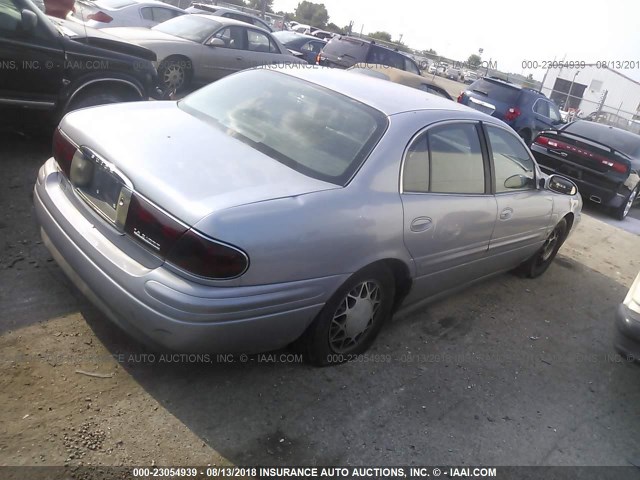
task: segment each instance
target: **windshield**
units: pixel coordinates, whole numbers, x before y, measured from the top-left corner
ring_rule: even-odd
[[[470,90],[474,92],[486,95],[488,98],[500,101],[505,103],[512,104],[516,102],[520,94],[520,89],[516,87],[512,87],[501,83],[491,81],[487,79],[479,79],[470,86]]]
[[[194,15],[182,15],[159,24],[152,28],[153,30],[172,35],[181,38],[199,43],[202,43],[216,31],[222,24],[212,19]]]
[[[564,131],[585,137],[610,147],[634,158],[640,158],[640,136],[620,129],[592,122],[584,121],[577,121],[565,126]]]
[[[178,104],[181,109],[210,123],[229,135],[293,169],[310,177],[344,186],[362,163],[383,134],[387,124],[386,116],[379,111],[338,93],[288,75],[265,69],[254,69],[224,78],[187,96]]]

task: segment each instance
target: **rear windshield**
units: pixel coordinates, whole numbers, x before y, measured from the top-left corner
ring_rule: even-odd
[[[301,44],[306,42],[308,39],[304,37],[297,33],[289,31],[278,31],[273,33],[273,34],[282,44],[287,45],[299,43]]]
[[[222,25],[218,22],[205,17],[190,15],[183,15],[161,23],[152,28],[152,30],[158,31],[198,43],[202,43]]]
[[[563,130],[569,133],[573,133],[577,135],[583,136],[610,147],[632,157],[640,159],[640,136],[614,127],[611,127],[596,123],[587,121],[576,121],[566,126]]]
[[[355,62],[364,61],[369,47],[369,43],[363,41],[355,38],[347,37],[334,37],[323,47],[323,53],[334,57],[343,56],[349,57]]]
[[[503,102],[512,104],[516,102],[520,93],[520,89],[486,79],[479,79],[470,86],[469,89],[474,92],[482,94],[489,98]]]
[[[181,109],[215,126],[228,135],[235,138],[293,169],[310,177],[344,186],[362,163],[383,134],[387,124],[386,116],[377,110],[333,91],[291,76],[264,68],[245,71],[222,79],[187,96],[178,104]]]

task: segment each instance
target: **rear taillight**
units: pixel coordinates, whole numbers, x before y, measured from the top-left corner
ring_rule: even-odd
[[[138,195],[134,193],[131,198],[124,229],[133,238],[140,243],[150,248],[164,258],[175,244],[179,237],[187,231],[188,227],[173,218]]]
[[[608,159],[604,159],[600,162],[608,166],[613,170],[617,172],[625,174],[628,173],[628,169],[627,165],[624,164],[619,162],[607,160]]]
[[[179,268],[195,275],[212,279],[226,279],[236,277],[245,272],[248,266],[248,257],[240,250],[200,234],[153,205],[145,199],[134,193],[131,198],[124,230],[135,240]]]
[[[571,153],[593,161],[598,162],[608,167],[612,170],[624,174],[628,173],[628,165],[609,158],[605,156],[567,143],[562,141],[547,137],[543,135],[540,135],[534,139],[534,143],[548,148],[555,149]]]
[[[316,57],[316,64],[319,65],[320,65],[321,60],[321,56],[319,53]]]
[[[98,12],[87,15],[87,19],[89,20],[93,20],[97,22],[106,23],[110,23],[113,19],[112,17],[105,13],[101,11],[98,11]]]
[[[75,146],[63,132],[58,128],[54,131],[53,142],[53,156],[60,168],[65,173],[66,177],[70,177],[71,164],[74,156],[78,150],[76,144]]]
[[[248,258],[242,251],[227,245],[222,244],[193,230],[189,230],[179,240],[167,257],[167,261],[187,271],[199,276],[214,279],[227,279],[239,276],[245,272],[248,267]]]
[[[457,102],[460,103],[462,103],[464,96],[464,91],[462,91],[457,98]]]
[[[505,120],[510,121],[512,121],[519,117],[521,113],[520,109],[516,107],[512,107],[507,110],[507,111],[505,115]]]

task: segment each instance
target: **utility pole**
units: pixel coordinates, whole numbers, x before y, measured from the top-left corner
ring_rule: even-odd
[[[573,88],[575,82],[576,76],[581,72],[578,70],[574,75],[567,94],[567,98],[565,104],[565,111],[568,111],[569,107],[571,92]]]

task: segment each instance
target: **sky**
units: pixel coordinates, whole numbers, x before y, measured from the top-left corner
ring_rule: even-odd
[[[396,41],[402,34],[402,41],[410,47],[422,50],[432,48],[440,55],[463,61],[482,47],[482,59],[496,61],[499,70],[511,73],[533,74],[534,78],[542,81],[545,71],[541,65],[544,61],[560,60],[593,63],[597,61],[628,61],[630,69],[618,69],[622,73],[640,81],[640,3],[636,0],[568,0],[519,2],[500,0],[456,0],[452,1],[412,0],[379,1],[365,0],[310,0],[325,4],[330,17],[329,21],[342,27],[354,21],[353,31],[367,33],[381,30],[389,32]],[[293,12],[300,0],[274,0],[273,11]],[[538,62],[538,69],[522,68],[525,61]]]

